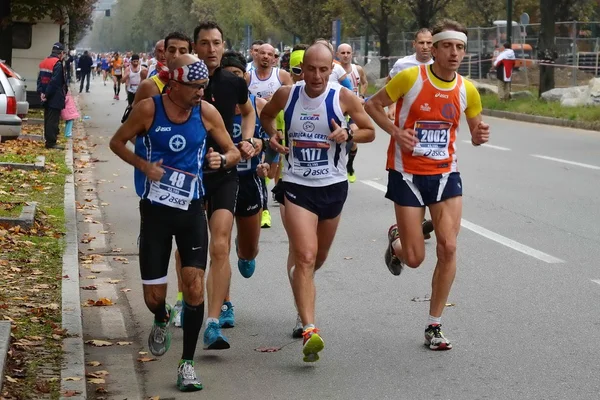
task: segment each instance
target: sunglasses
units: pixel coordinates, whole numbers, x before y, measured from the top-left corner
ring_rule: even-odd
[[[291,72],[295,75],[301,75],[302,73],[302,68],[300,67],[291,67]]]
[[[208,80],[207,82],[201,83],[197,83],[177,82],[183,85],[194,89],[195,90],[205,90],[208,86]]]

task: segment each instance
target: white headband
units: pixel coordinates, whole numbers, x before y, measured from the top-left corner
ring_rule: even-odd
[[[443,31],[433,35],[433,43],[440,42],[438,41],[453,39],[463,41],[466,46],[467,42],[467,37],[464,33],[456,31]]]

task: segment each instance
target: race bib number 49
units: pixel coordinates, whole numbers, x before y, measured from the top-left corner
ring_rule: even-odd
[[[165,171],[165,173],[160,181],[151,183],[148,199],[154,202],[171,207],[187,210],[193,197],[197,182],[197,176],[193,174],[162,165],[162,167]]]
[[[417,133],[417,137],[419,142],[415,147],[413,151],[413,156],[421,156],[430,158],[436,160],[443,160],[448,158],[449,154],[448,148],[449,146],[452,123],[435,121],[417,121],[414,128]]]
[[[330,145],[328,142],[318,141],[292,140],[293,156],[293,165],[292,165],[294,174],[301,175],[305,177],[312,177],[316,178],[325,177],[330,175],[328,156],[328,152]]]

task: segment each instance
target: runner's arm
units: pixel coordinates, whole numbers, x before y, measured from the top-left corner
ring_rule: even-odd
[[[215,107],[206,101],[202,101],[201,107],[203,123],[210,135],[221,149],[226,160],[225,166],[228,170],[238,164],[241,158],[240,153],[234,144],[229,133],[226,129],[222,117]]]
[[[353,131],[353,141],[357,143],[367,143],[372,142],[375,138],[375,129],[369,117],[363,107],[359,98],[354,95],[351,91],[342,89],[340,93],[340,100],[344,114],[348,114],[358,129]]]
[[[145,169],[152,164],[138,156],[126,146],[128,141],[135,139],[137,136],[144,135],[150,127],[147,121],[152,121],[154,116],[154,103],[152,99],[146,99],[145,101],[141,101],[138,106],[133,109],[129,117],[118,129],[111,139],[109,145],[111,150],[124,161],[145,173]]]
[[[395,103],[388,94],[385,86],[367,100],[364,107],[366,112],[381,129],[391,135],[400,129],[388,117],[385,108]]]
[[[147,78],[148,74],[148,69],[146,68],[142,68],[141,73],[140,71],[140,76],[141,80],[143,80]]]
[[[465,79],[465,86],[467,98],[467,107],[465,110],[465,114],[470,131],[472,144],[478,146],[489,141],[489,125],[483,122],[482,115],[482,108],[481,99],[478,91],[470,81]]]
[[[264,130],[270,138],[270,147],[280,153],[286,153],[290,150],[279,143],[279,139],[281,138],[280,133],[277,129],[275,123],[278,113],[284,109],[286,103],[292,88],[291,86],[281,86],[274,94],[269,102],[264,107],[261,112],[260,117],[261,124]]]
[[[367,92],[368,86],[368,82],[367,75],[364,70],[362,66],[357,66],[357,69],[359,73],[360,79],[360,83],[359,94],[363,96],[365,96]]]
[[[279,72],[279,78],[282,85],[292,85],[294,84],[292,79],[290,73],[282,69],[280,69]]]
[[[136,106],[140,102],[143,100],[160,94],[156,85],[153,80],[143,80],[140,84],[136,92],[132,106]]]

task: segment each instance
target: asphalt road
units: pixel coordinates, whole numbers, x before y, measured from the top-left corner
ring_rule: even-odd
[[[86,116],[85,126],[96,162],[89,178],[96,183],[105,230],[111,231],[104,250],[109,257],[107,276],[122,280],[129,293],[107,288],[119,307],[84,310],[85,339],[125,338],[134,344],[104,348],[86,347],[86,360],[99,359],[110,374],[105,380],[109,398],[166,398],[249,399],[327,398],[338,399],[599,399],[600,391],[598,345],[600,286],[600,133],[486,118],[491,127],[490,146],[472,147],[467,129],[460,133],[458,157],[464,190],[463,228],[459,236],[458,273],[442,323],[455,348],[448,352],[431,352],[422,344],[429,303],[411,300],[430,295],[430,282],[435,260],[435,238],[427,242],[427,258],[419,269],[406,271],[399,277],[391,276],[383,262],[387,229],[393,222],[393,208],[381,190],[386,184],[385,158],[388,136],[379,130],[375,142],[360,146],[356,162],[358,181],[352,184],[338,233],[327,263],[317,275],[317,323],[327,344],[317,364],[302,363],[301,342],[290,338],[296,315],[285,270],[287,239],[281,224],[277,207],[271,206],[274,227],[262,230],[256,274],[246,281],[238,272],[233,254],[232,296],[236,314],[236,328],[225,331],[232,345],[231,350],[206,352],[199,343],[195,361],[206,389],[195,395],[180,394],[175,387],[177,363],[180,357],[182,330],[175,330],[172,349],[158,361],[137,363],[138,351],[144,351],[153,317],[143,303],[136,252],[139,218],[131,168],[109,151],[108,140],[117,128],[127,101],[113,101],[111,89],[95,79],[90,93],[79,97]],[[109,252],[118,247],[130,264],[113,261]],[[275,353],[255,352],[255,348],[285,346]],[[171,269],[170,284],[175,288],[175,275]],[[174,302],[175,290],[170,290],[169,299]]]

